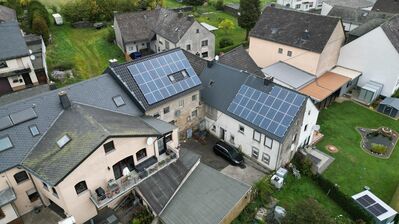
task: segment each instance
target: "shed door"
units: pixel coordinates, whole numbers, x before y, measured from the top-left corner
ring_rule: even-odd
[[[0,78],[0,95],[6,94],[7,93],[12,92],[12,89],[9,82],[7,78]]]
[[[383,112],[385,114],[391,116],[392,107],[386,105]]]

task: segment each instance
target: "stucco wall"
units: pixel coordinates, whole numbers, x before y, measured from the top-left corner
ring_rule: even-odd
[[[316,74],[318,64],[320,56],[320,54],[313,52],[293,47],[286,45],[273,42],[253,37],[249,37],[250,42],[249,47],[249,53],[259,67],[263,68],[273,64],[279,61],[283,61],[296,67],[306,71],[312,74]],[[292,51],[292,56],[287,56],[288,51]],[[283,49],[282,54],[278,53],[279,48]]]
[[[380,27],[377,28],[349,43],[342,47],[341,50],[338,61],[338,65],[362,72],[362,74],[359,79],[358,86],[363,86],[370,80],[382,83],[384,86],[382,90],[381,95],[388,97],[392,95],[398,87],[399,69],[399,54]]]
[[[120,29],[115,17],[114,18],[114,24],[113,22],[115,35],[117,45],[125,54],[125,49]]]
[[[309,142],[310,143],[312,142],[313,134],[313,128],[317,123],[317,122],[319,111],[312,102],[310,98],[308,98],[306,102],[306,107],[303,120],[301,127],[301,131],[299,137],[299,146],[303,146],[306,140],[310,137]],[[306,125],[306,129],[305,131],[305,127]]]
[[[16,212],[12,206],[11,204],[4,205],[6,206],[1,207],[1,209],[5,215],[5,217],[1,219],[0,220],[0,224],[6,224],[12,221],[17,218],[18,218],[18,216]]]
[[[157,52],[160,52],[176,48],[176,44],[165,38],[160,35],[156,35],[156,40]],[[170,43],[169,44],[169,46],[167,49],[166,42]]]
[[[326,15],[330,12],[333,7],[333,6],[327,3],[323,2],[322,5],[321,13],[320,14],[325,16]]]

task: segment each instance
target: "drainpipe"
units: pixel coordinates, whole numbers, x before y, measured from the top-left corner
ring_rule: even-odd
[[[44,206],[45,206],[44,199],[43,201],[42,196],[40,192],[39,192],[37,187],[36,184],[32,178],[32,175],[28,172],[27,172],[29,176],[29,178],[30,178],[32,182],[34,187],[39,194],[39,196],[40,200],[43,205]]]

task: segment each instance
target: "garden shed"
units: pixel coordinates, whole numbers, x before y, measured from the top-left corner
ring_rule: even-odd
[[[378,112],[382,113],[394,118],[398,118],[399,116],[399,99],[397,98],[387,97],[379,104],[378,109],[377,107]]]
[[[361,101],[367,104],[368,105],[372,103],[380,94],[382,90],[383,86],[383,84],[374,81],[370,81],[360,88],[360,92],[358,98]]]

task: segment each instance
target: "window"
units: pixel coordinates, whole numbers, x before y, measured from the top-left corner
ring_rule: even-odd
[[[204,58],[208,57],[208,52],[204,52],[201,54],[202,58]]]
[[[42,182],[43,186],[44,189],[48,190],[48,185],[46,183]]]
[[[175,112],[175,116],[178,117],[181,115],[181,110],[176,110]]]
[[[244,133],[245,128],[243,127],[245,126],[239,125],[239,131],[240,133]]]
[[[193,110],[195,111],[192,111],[191,115],[193,118],[197,117],[198,113],[197,115],[197,110]]]
[[[29,178],[26,172],[25,171],[21,171],[17,173],[14,176],[14,178],[17,184],[18,184],[29,179]]]
[[[293,142],[295,142],[297,138],[297,134],[296,133],[293,137],[292,143]]]
[[[113,100],[115,104],[117,107],[121,107],[121,106],[125,105],[125,103],[122,97],[123,96],[118,95],[118,96],[113,97]]]
[[[189,44],[186,45],[186,50],[189,51],[191,50],[191,45]]]
[[[307,129],[308,125],[305,125],[304,130],[305,132]]]
[[[292,51],[287,51],[287,56],[291,57],[292,55]]]
[[[37,201],[39,198],[40,197],[38,192],[37,192],[34,188],[26,192],[30,201],[33,202]]]
[[[144,148],[140,150],[136,153],[137,162],[138,161],[146,157],[147,155],[146,148]]]
[[[262,141],[261,140],[261,134],[255,130],[254,131],[253,136],[253,140],[257,141],[258,142]]]
[[[64,135],[64,136],[60,138],[57,142],[57,145],[60,147],[58,148],[62,148],[69,142],[70,142],[71,139],[70,138],[68,135]]]
[[[167,41],[165,41],[165,49],[169,50],[169,42]]]
[[[235,140],[235,136],[234,135],[230,135],[230,142],[234,144]]]
[[[196,33],[199,33],[199,29],[196,29]]]
[[[160,45],[164,45],[163,44],[160,40],[159,43]]]
[[[115,149],[114,143],[115,142],[111,141],[107,143],[106,143],[103,145],[105,153],[107,153]]]
[[[78,195],[83,192],[87,190],[87,188],[88,190],[87,185],[85,181],[82,181],[78,183],[74,186],[76,192]]]
[[[197,99],[197,95],[195,94],[196,95],[192,95],[192,101],[196,101]]]
[[[265,164],[269,164],[270,160],[270,156],[268,154],[264,153],[262,155],[262,162],[267,163]]]
[[[168,134],[165,136],[164,142],[167,143],[173,140],[172,133]]]
[[[283,53],[283,49],[281,48],[279,48],[278,51],[279,54],[282,54]]]
[[[159,115],[161,114],[157,113],[152,116],[155,118],[159,118],[161,116]]]
[[[203,40],[201,43],[201,47],[209,46],[208,45],[208,40]]]
[[[58,199],[58,194],[55,188],[52,188],[53,195],[57,197]]]
[[[179,107],[184,107],[184,99],[180,99],[182,100],[179,100]]]
[[[272,148],[273,140],[265,136],[265,138],[264,145],[269,148]]]
[[[13,147],[13,145],[9,137],[7,136],[0,138],[0,152],[11,148]]]
[[[298,3],[295,7],[296,9],[300,9],[301,5],[299,4]]]
[[[30,131],[33,137],[34,137],[40,134],[40,133],[37,126],[35,125],[31,125],[33,126],[29,126]]]
[[[259,150],[257,148],[253,147],[252,148],[252,152],[251,156],[254,158],[258,159],[259,155]]]
[[[130,171],[134,170],[134,163],[133,156],[129,156],[113,165],[113,170],[115,178],[116,179],[118,179],[122,177],[123,175],[123,170],[127,168],[128,168],[129,172]]]
[[[169,106],[167,107],[166,107],[163,109],[163,113],[166,114],[170,112],[170,110]]]
[[[311,110],[308,111],[308,117],[311,113]]]
[[[4,212],[0,207],[0,219],[6,218],[5,217],[5,213]]]
[[[4,61],[0,61],[0,68],[4,68],[8,67],[6,62]]]
[[[129,51],[133,51],[134,50],[134,46],[129,46]]]
[[[216,126],[214,125],[213,124],[211,129],[214,133],[216,130]]]

